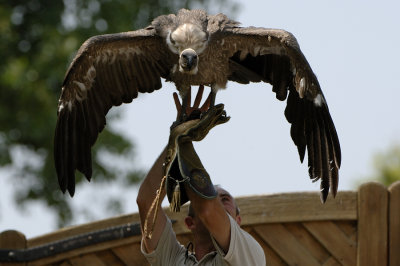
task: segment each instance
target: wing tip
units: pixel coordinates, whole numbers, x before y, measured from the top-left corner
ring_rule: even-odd
[[[68,192],[72,199],[73,195],[74,197],[75,191],[75,186],[74,186],[70,188],[68,188]]]
[[[322,190],[321,188],[320,195],[320,199],[323,204],[325,204],[326,201],[329,193],[329,188],[323,188]]]

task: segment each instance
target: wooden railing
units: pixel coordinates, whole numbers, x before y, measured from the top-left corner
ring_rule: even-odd
[[[339,192],[335,199],[329,197],[325,204],[321,204],[318,193],[287,193],[236,198],[241,210],[242,220],[242,228],[254,236],[263,247],[267,258],[267,265],[385,265],[396,266],[400,265],[400,181],[387,188],[377,183],[366,183],[356,191]],[[0,234],[0,265],[148,265],[140,252],[140,232],[135,233],[131,230],[137,230],[138,214],[131,214],[60,230],[50,234],[26,240],[24,235],[16,231],[5,231]],[[176,220],[173,226],[179,240],[183,245],[191,240],[191,234],[182,222],[188,209],[184,207],[180,213],[168,213],[172,220]],[[17,252],[22,256],[24,251],[31,251],[40,247],[47,251],[45,256],[31,260],[10,262]],[[112,228],[117,228],[121,235],[115,239],[103,237],[113,235]],[[71,243],[76,243],[79,239],[86,239],[87,244],[74,248]],[[106,240],[92,242],[97,238]],[[69,246],[64,250],[58,250],[64,246]]]

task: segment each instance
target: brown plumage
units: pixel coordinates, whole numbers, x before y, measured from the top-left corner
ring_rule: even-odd
[[[82,45],[67,72],[63,85],[58,110],[58,117],[55,135],[54,152],[56,169],[61,190],[74,194],[75,186],[75,169],[80,170],[89,181],[92,174],[91,149],[106,123],[105,116],[111,107],[130,102],[141,93],[152,92],[161,88],[161,78],[174,82],[182,98],[187,97],[186,93],[191,85],[204,85],[212,87],[212,105],[214,104],[216,91],[226,86],[227,80],[245,84],[252,82],[266,82],[272,85],[277,98],[282,101],[287,99],[285,115],[291,126],[290,134],[298,150],[302,163],[307,149],[310,178],[314,181],[321,179],[321,200],[326,201],[330,187],[335,197],[338,185],[338,171],[341,161],[341,154],[339,140],[324,97],[316,77],[300,49],[294,36],[283,30],[249,27],[239,27],[239,23],[229,19],[224,14],[208,15],[205,11],[181,9],[177,15],[167,15],[156,18],[149,27],[136,31],[96,36],[89,39]]]

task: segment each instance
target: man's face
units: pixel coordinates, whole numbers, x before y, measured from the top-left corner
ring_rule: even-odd
[[[215,186],[215,190],[216,189],[218,194],[218,198],[222,204],[226,212],[240,225],[241,223],[241,216],[239,215],[237,206],[235,201],[231,194],[222,188],[218,186]],[[203,224],[198,216],[193,213],[192,215],[188,215],[185,219],[185,222],[189,229],[193,230],[195,227],[195,229],[197,233],[201,233],[208,234],[208,230],[207,229]]]
[[[240,225],[240,221],[238,221],[238,220],[239,213],[237,213],[237,207],[234,199],[230,194],[230,193],[220,187],[216,187],[217,193],[218,191],[218,196],[227,213],[233,217]]]

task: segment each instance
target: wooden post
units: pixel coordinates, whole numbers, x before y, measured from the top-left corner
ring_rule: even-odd
[[[375,182],[372,182],[361,185],[358,191],[358,241],[357,264],[358,266],[379,265],[388,265],[388,191],[383,185]]]
[[[0,248],[3,249],[26,249],[27,243],[25,235],[17,231],[13,230],[7,230],[9,231],[5,231],[0,234]],[[26,263],[1,263],[2,266],[19,266],[26,265]]]
[[[395,266],[400,265],[400,181],[397,181],[390,186],[388,190],[389,190],[389,235],[388,233],[389,239],[389,266]]]

